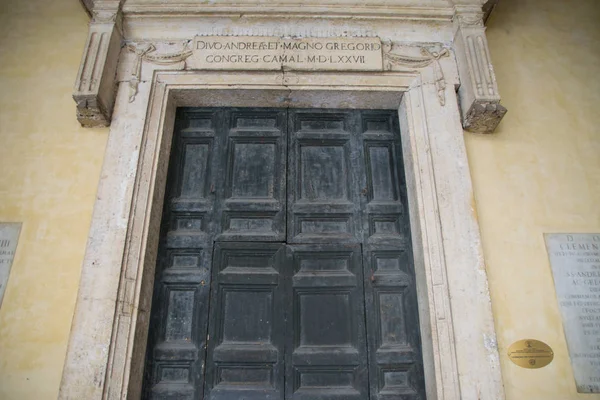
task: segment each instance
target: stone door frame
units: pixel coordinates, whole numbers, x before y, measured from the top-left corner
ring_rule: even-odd
[[[189,54],[184,45],[206,18],[217,18],[206,24],[238,24],[248,32],[247,20],[232,21],[215,12],[214,17],[197,14],[192,19],[160,5],[159,11],[114,0],[96,1],[87,42],[74,93],[80,122],[86,126],[111,125],[83,266],[59,398],[76,400],[133,399],[140,398],[160,223],[176,107],[189,106],[397,109],[399,113],[415,267],[427,397],[431,400],[504,400],[497,344],[465,144],[463,128],[484,133],[493,130],[505,113],[500,101],[485,39],[480,0],[437,1],[430,8],[396,7],[393,14],[383,5],[378,15],[347,16],[350,26],[358,17],[357,30],[367,22],[375,28],[370,35],[391,41],[384,51],[381,71],[295,71],[190,70],[184,61]],[[307,14],[297,24],[274,13],[268,21],[257,22],[257,37],[285,23],[293,29],[316,29],[327,22]],[[166,22],[177,23],[178,30],[164,31],[155,28]],[[348,35],[344,25],[337,36]],[[139,37],[153,37],[151,42],[140,41]]]
[[[62,399],[98,399],[139,398],[141,386],[165,182],[176,108],[180,106],[242,106],[281,107],[289,104],[317,108],[397,108],[400,120],[414,252],[427,393],[428,399],[502,399],[503,393],[490,302],[477,222],[474,213],[471,185],[456,94],[452,84],[445,89],[445,104],[441,104],[436,84],[425,80],[428,72],[334,73],[307,72],[302,73],[208,71],[154,71],[153,81],[140,84],[135,101],[129,102],[128,82],[120,83],[82,274],[80,288],[60,393]],[[260,105],[255,99],[260,91]]]

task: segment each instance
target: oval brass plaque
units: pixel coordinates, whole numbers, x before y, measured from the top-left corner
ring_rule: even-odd
[[[554,354],[550,346],[538,340],[532,339],[524,339],[513,343],[508,349],[508,356],[512,362],[521,367],[531,369],[541,368],[551,363],[553,359]]]

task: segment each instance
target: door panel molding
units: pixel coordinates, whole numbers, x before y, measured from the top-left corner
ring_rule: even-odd
[[[364,254],[366,311],[369,352],[370,386],[371,400],[411,399],[424,398],[423,386],[421,343],[417,313],[417,297],[415,289],[410,249],[395,246],[377,245],[368,245]]]
[[[285,326],[284,279],[286,260],[285,244],[274,243],[221,242],[215,244],[215,248],[209,320],[209,336],[207,348],[205,399],[212,400],[242,398],[249,400],[275,400],[284,398],[284,333]]]
[[[361,244],[300,244],[287,246],[290,266],[286,282],[286,293],[292,297],[286,332],[286,400],[336,400],[349,399],[361,400],[368,398],[368,382],[364,300],[361,251]]]
[[[280,109],[262,110],[244,109],[232,109],[230,113],[229,121],[225,120],[227,136],[225,176],[221,177],[224,184],[220,196],[223,200],[221,211],[221,227],[217,240],[238,241],[242,240],[261,241],[284,241],[286,237],[285,217],[286,213],[287,127],[287,111]],[[265,164],[265,160],[271,161]]]

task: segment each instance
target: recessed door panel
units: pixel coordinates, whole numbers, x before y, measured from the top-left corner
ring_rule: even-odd
[[[371,400],[379,400],[405,399],[410,400],[424,399],[424,390],[415,286],[409,252],[406,248],[369,245],[364,255],[365,275],[365,287],[367,326],[369,349],[369,367]]]
[[[209,329],[209,339],[207,348],[206,399],[283,399],[284,394],[283,341],[284,322],[283,271],[285,267],[285,245],[275,243],[258,243],[225,242],[215,244]]]
[[[315,202],[322,201],[348,201],[348,196],[349,188],[348,179],[349,172],[346,167],[348,155],[348,150],[345,141],[338,142],[332,141],[326,142],[318,141],[314,142],[306,141],[304,142],[300,141],[300,159],[298,165],[301,169],[299,179],[300,186],[299,201]]]
[[[217,202],[214,193],[215,173],[218,168],[220,140],[218,133],[219,110],[179,110],[173,141],[156,273],[147,355],[148,360],[144,377],[144,397],[156,399],[193,399],[202,394],[204,377],[204,349],[206,337],[210,272],[212,261],[212,239]]]
[[[374,243],[396,245],[402,244],[407,238],[406,223],[403,214],[404,210],[402,193],[404,189],[400,153],[400,139],[397,123],[397,118],[389,112],[362,111],[362,129],[361,134],[362,150],[364,155],[365,171],[364,176],[366,189],[362,207],[365,215],[363,230],[367,243]]]
[[[287,148],[286,115],[285,110],[240,110],[232,110],[230,117],[231,123],[227,130],[227,140],[226,159],[221,217],[221,228],[217,240],[222,241],[285,241],[285,218],[286,152]]]
[[[361,255],[360,245],[316,245],[289,245],[287,285],[286,292],[290,295],[289,316],[286,332],[286,399],[363,399],[368,397],[366,347]]]
[[[288,241],[293,243],[346,242],[354,243],[359,241],[360,196],[359,179],[360,171],[355,170],[361,163],[357,162],[359,142],[355,114],[348,112],[333,112],[296,110],[290,111],[289,124],[291,128],[288,155]]]
[[[179,112],[172,152],[173,156],[170,169],[170,187],[168,195],[171,205],[171,211],[176,215],[180,213],[193,213],[204,217],[208,212],[211,219],[210,214],[215,208],[214,186],[219,159],[218,154],[219,141],[218,129],[219,111],[213,111],[199,111]]]

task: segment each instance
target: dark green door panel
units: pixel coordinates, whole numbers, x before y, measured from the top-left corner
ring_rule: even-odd
[[[289,256],[286,292],[290,298],[287,303],[289,316],[286,331],[286,399],[301,400],[360,400],[368,398],[368,377],[361,248],[359,244],[307,244],[287,246]]]
[[[396,112],[385,110],[328,110],[231,108],[178,109],[169,170],[152,309],[143,398],[163,399],[242,400],[274,399],[313,400],[424,400],[425,396],[417,302],[398,119]]]
[[[255,400],[275,400],[284,398],[284,348],[285,308],[283,282],[284,269],[287,267],[285,245],[278,243],[221,242],[215,245],[210,313],[209,314],[209,339],[208,343],[205,398],[212,400],[238,399]]]

